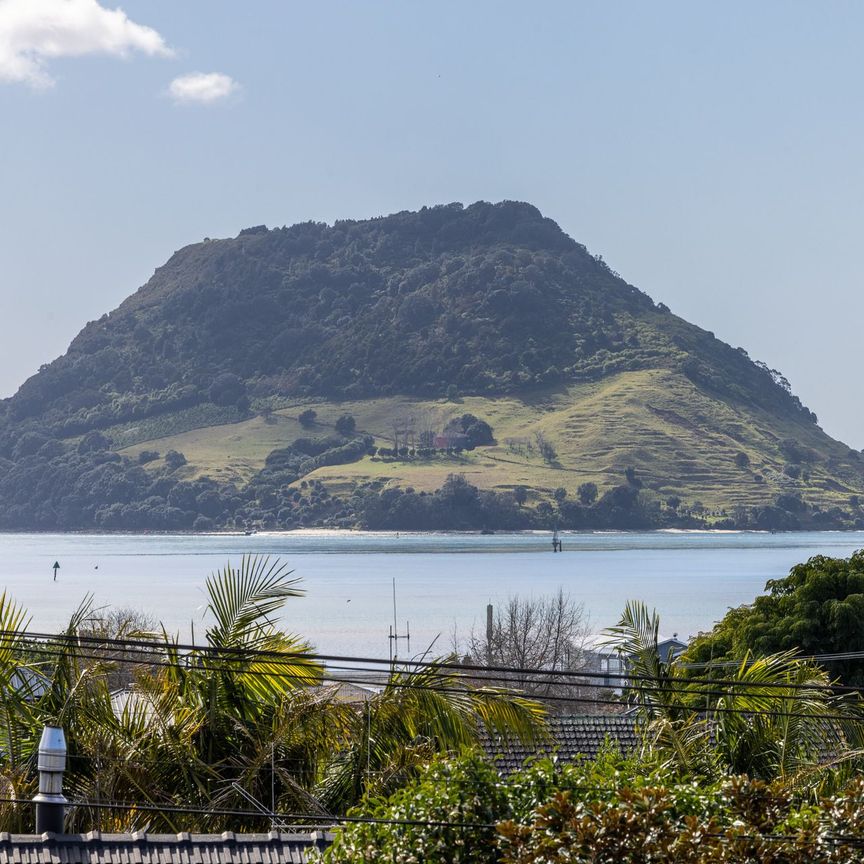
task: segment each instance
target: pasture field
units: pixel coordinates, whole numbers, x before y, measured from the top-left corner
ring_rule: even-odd
[[[372,435],[378,447],[392,447],[394,430],[413,425],[416,436],[423,428],[440,431],[451,418],[470,412],[492,425],[497,444],[456,455],[437,454],[429,459],[393,459],[368,456],[352,464],[321,467],[309,476],[321,480],[337,494],[359,482],[374,480],[429,491],[439,488],[449,473],[459,472],[479,488],[505,490],[524,484],[535,500],[549,495],[560,486],[573,498],[580,484],[591,480],[603,491],[621,482],[624,468],[634,466],[647,492],[664,500],[673,495],[690,504],[700,503],[709,510],[767,503],[783,492],[798,492],[810,502],[825,507],[846,503],[856,488],[854,454],[812,425],[782,420],[752,405],[731,406],[709,396],[677,371],[654,369],[620,373],[598,381],[517,397],[490,398],[470,395],[454,401],[396,397],[351,401],[299,400],[259,414],[234,422],[223,422],[139,441],[121,451],[133,457],[142,450],[179,450],[189,461],[183,472],[186,477],[209,476],[242,484],[263,467],[268,454],[302,436],[332,434],[337,417],[347,412],[355,418],[358,430]],[[796,479],[783,472],[788,462],[779,445],[790,438],[811,452]],[[557,450],[557,460],[545,464],[534,444],[540,432]],[[317,412],[315,425],[304,429],[297,417],[309,407]],[[190,417],[179,417],[178,424],[189,424]]]

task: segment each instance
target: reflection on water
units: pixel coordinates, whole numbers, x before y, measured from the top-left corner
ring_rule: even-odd
[[[411,620],[412,649],[420,650],[437,638],[436,650],[447,651],[457,636],[484,620],[486,603],[502,602],[510,593],[545,594],[562,586],[583,603],[596,631],[614,622],[627,599],[643,599],[660,611],[664,633],[692,634],[711,625],[728,607],[751,601],[769,579],[785,576],[791,566],[816,554],[845,556],[864,545],[864,533],[835,532],[776,534],[728,532],[562,533],[563,554],[552,554],[551,533],[481,535],[311,532],[244,536],[0,535],[0,585],[31,611],[34,629],[57,629],[88,592],[99,605],[126,605],[144,609],[184,636],[201,633],[206,602],[203,587],[206,575],[247,552],[286,558],[307,589],[306,597],[288,601],[282,623],[328,653],[387,656],[387,628],[392,619],[392,579],[396,577],[400,621]],[[51,566],[56,559],[61,565],[56,584]]]

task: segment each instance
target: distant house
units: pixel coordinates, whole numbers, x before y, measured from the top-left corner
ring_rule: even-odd
[[[660,659],[666,664],[683,653],[687,647],[687,643],[681,641],[675,633],[672,638],[658,642],[657,648]]]
[[[435,436],[433,441],[435,449],[468,449],[470,445],[470,439],[464,433],[458,432],[446,432]]]
[[[585,670],[595,674],[592,678],[593,682],[611,690],[620,693],[626,685],[626,678],[628,667],[627,659],[616,651],[599,646],[595,648],[588,648],[585,652]],[[686,650],[687,644],[679,639],[677,633],[672,637],[658,642],[657,647],[658,656],[662,662],[667,663],[676,658]]]
[[[38,699],[44,695],[48,688],[48,679],[44,675],[26,667],[19,667],[12,675],[9,683],[11,688],[23,694],[25,700],[29,702]]]
[[[372,689],[368,686],[362,686],[349,682],[326,682],[317,688],[322,695],[327,696],[339,703],[358,706],[364,705],[376,694],[376,690]],[[381,685],[377,685],[379,690]]]
[[[386,684],[386,676],[378,678],[373,673],[364,673],[368,681],[364,680],[367,686],[346,681],[338,681],[327,682],[306,688],[306,692],[331,699],[335,702],[349,705],[362,706]],[[155,713],[150,697],[136,688],[135,685],[129,685],[111,692],[112,713],[120,720],[125,714],[136,714],[148,724],[153,720]]]

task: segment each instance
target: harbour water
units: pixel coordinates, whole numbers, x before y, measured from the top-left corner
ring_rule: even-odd
[[[729,608],[752,600],[770,579],[784,577],[793,565],[817,554],[844,557],[864,545],[864,531],[774,534],[737,532],[562,533],[563,553],[553,554],[550,534],[414,534],[304,531],[285,534],[171,536],[0,534],[0,587],[30,611],[32,630],[58,630],[88,593],[98,605],[130,606],[144,610],[185,639],[206,629],[204,584],[208,574],[251,553],[283,559],[301,580],[306,596],[287,601],[282,624],[326,653],[386,657],[388,625],[393,621],[392,584],[396,579],[399,627],[409,621],[412,653],[433,644],[442,652],[485,620],[486,603],[503,603],[511,594],[542,595],[562,587],[584,605],[594,632],[614,623],[627,599],[641,599],[659,611],[663,634],[686,636],[707,628]],[[51,565],[61,564],[55,583]]]

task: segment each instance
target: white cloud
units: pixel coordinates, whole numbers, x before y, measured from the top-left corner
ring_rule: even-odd
[[[50,87],[55,81],[46,69],[46,62],[54,58],[101,54],[125,57],[136,51],[151,56],[159,55],[168,56],[172,53],[159,33],[151,28],[131,21],[121,9],[107,9],[96,0],[0,0],[0,81],[22,82],[38,88]]]
[[[169,87],[169,93],[176,103],[212,103],[228,97],[239,89],[239,85],[230,76],[220,73],[207,73],[195,72],[174,78]]]

